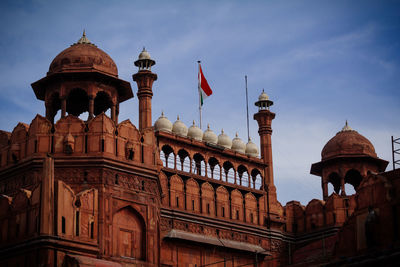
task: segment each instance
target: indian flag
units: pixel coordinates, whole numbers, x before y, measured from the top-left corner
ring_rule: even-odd
[[[203,103],[203,100],[212,94],[212,91],[202,71],[200,63],[199,64],[198,83],[198,87],[200,98],[200,104],[202,107]]]

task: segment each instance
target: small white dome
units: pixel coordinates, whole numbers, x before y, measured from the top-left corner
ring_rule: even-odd
[[[257,145],[252,142],[250,138],[249,141],[246,145],[246,149],[245,151],[246,155],[254,157],[258,157],[258,149]]]
[[[218,140],[218,139],[215,133],[211,130],[210,131],[210,126],[208,125],[206,130],[203,135],[203,141],[206,142],[210,143],[217,144]]]
[[[147,59],[151,59],[149,52],[145,50],[147,49],[143,48],[143,51],[139,54],[138,59],[141,60]]]
[[[172,123],[165,117],[163,111],[161,115],[154,124],[155,131],[164,131],[171,132],[173,127]]]
[[[260,101],[264,101],[269,100],[269,96],[264,92],[264,89],[263,91],[260,95],[258,99]]]
[[[231,149],[237,152],[245,154],[246,144],[238,137],[238,133],[236,133],[236,135],[234,139],[232,140],[232,144]]]
[[[229,150],[232,146],[232,141],[229,137],[229,136],[224,133],[223,128],[221,132],[221,133],[218,137],[218,145],[222,146],[226,148],[229,148]]]
[[[181,121],[180,120],[178,115],[177,117],[177,121],[173,124],[172,131],[174,133],[178,135],[185,136],[187,136],[188,130],[187,126]]]
[[[187,135],[189,137],[194,139],[198,141],[202,141],[203,137],[203,133],[201,129],[195,125],[195,121],[193,121],[193,125],[189,128]]]

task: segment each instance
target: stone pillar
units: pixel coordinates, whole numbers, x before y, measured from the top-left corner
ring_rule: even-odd
[[[261,157],[268,166],[265,171],[264,184],[272,185],[274,184],[273,171],[272,148],[272,140],[271,142],[272,129],[271,127],[272,121],[275,117],[275,113],[271,112],[266,109],[260,109],[258,113],[254,114],[254,119],[258,122],[259,128],[258,132],[260,136],[260,143]]]
[[[111,116],[112,122],[113,120],[115,124],[117,124],[116,117],[116,106],[114,103],[111,108]]]
[[[157,79],[157,74],[153,73],[149,70],[139,70],[139,72],[133,75],[133,80],[137,83],[138,89],[137,95],[139,100],[139,129],[140,131],[144,129],[148,128],[152,126],[152,113],[151,102],[153,94],[152,89],[153,82]]]
[[[88,120],[89,120],[93,119],[94,115],[94,96],[90,95],[89,98],[89,115]]]
[[[64,118],[66,117],[66,108],[67,104],[66,101],[66,97],[63,97],[61,100],[61,117]]]
[[[54,167],[54,159],[48,156],[44,159],[43,170],[43,176],[41,184],[41,191],[40,214],[40,235],[52,235],[54,227]]]
[[[323,200],[326,200],[328,197],[328,182],[324,180],[326,179],[322,178],[321,180],[322,188],[323,196]]]

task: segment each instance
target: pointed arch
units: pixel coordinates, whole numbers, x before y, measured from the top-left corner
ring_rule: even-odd
[[[237,176],[237,184],[241,185],[242,186],[250,187],[250,184],[249,173],[247,169],[244,165],[239,165],[237,171],[238,175]]]
[[[173,150],[172,147],[166,144],[162,146],[160,154],[160,157],[163,163],[163,166],[167,168],[175,168],[175,155]]]
[[[202,208],[203,206],[202,212],[203,214],[207,214],[209,216],[214,216],[215,214],[215,200],[214,189],[211,185],[210,183],[206,182],[202,184],[201,189],[202,195],[201,193],[202,199]]]
[[[143,218],[140,213],[130,206],[126,206],[116,212],[113,216],[113,232],[112,237],[113,255],[119,257],[124,257],[135,258],[141,260],[145,260],[146,242],[146,231],[145,222]]]
[[[231,209],[232,219],[240,220],[242,221],[244,220],[243,207],[243,196],[241,192],[238,190],[236,189],[231,192]]]
[[[170,206],[174,208],[184,209],[184,183],[182,179],[177,175],[172,175],[170,179],[170,200],[171,198]]]
[[[186,209],[189,211],[196,212],[200,212],[200,191],[199,184],[192,178],[191,178],[186,181]]]
[[[190,164],[191,160],[189,156],[189,153],[184,149],[180,149],[177,154],[177,169],[181,171],[190,172]]]
[[[204,156],[199,153],[195,153],[193,157],[193,161],[192,161],[194,166],[192,167],[193,173],[198,174],[196,175],[206,176],[206,166]]]
[[[229,205],[229,193],[225,187],[223,186],[219,186],[216,191],[217,212],[217,216],[220,217],[225,218],[229,218],[230,214]]]
[[[223,168],[225,176],[224,177],[224,181],[231,183],[234,183],[235,179],[235,170],[232,163],[229,161],[225,161],[223,164]]]
[[[258,219],[257,204],[257,200],[255,196],[250,192],[245,195],[245,200],[246,222],[252,223],[254,224],[258,224]]]
[[[207,170],[207,175],[209,178],[218,179],[219,181],[220,177],[220,173],[219,162],[215,157],[211,157],[208,159]],[[216,170],[216,166],[218,166],[218,167]]]

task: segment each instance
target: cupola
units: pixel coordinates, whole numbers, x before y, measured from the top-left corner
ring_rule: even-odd
[[[154,127],[155,131],[162,131],[171,132],[173,127],[172,123],[168,119],[168,118],[164,116],[164,112],[162,112],[161,116],[158,118],[154,124]]]
[[[252,142],[250,138],[249,139],[249,140],[247,144],[246,143],[246,147],[245,151],[246,155],[253,157],[258,157],[258,149],[256,144]]]
[[[183,136],[187,136],[188,130],[187,126],[181,121],[180,122],[179,114],[177,117],[177,121],[175,121],[172,128],[172,132],[178,135]]]
[[[209,124],[208,123],[207,130],[204,132],[203,137],[203,141],[209,143],[216,144],[218,143],[218,139],[216,135],[210,128]]]
[[[238,133],[236,133],[236,135],[234,139],[232,140],[232,144],[231,149],[237,152],[242,153],[244,154],[246,149],[246,144],[238,137]]]
[[[229,137],[229,136],[224,133],[223,128],[221,132],[221,133],[218,137],[218,142],[217,144],[226,148],[229,148],[229,150],[232,146],[232,141]]]
[[[203,135],[203,133],[201,129],[195,125],[195,121],[193,121],[193,125],[189,128],[187,136],[194,139],[198,141],[202,141]]]

